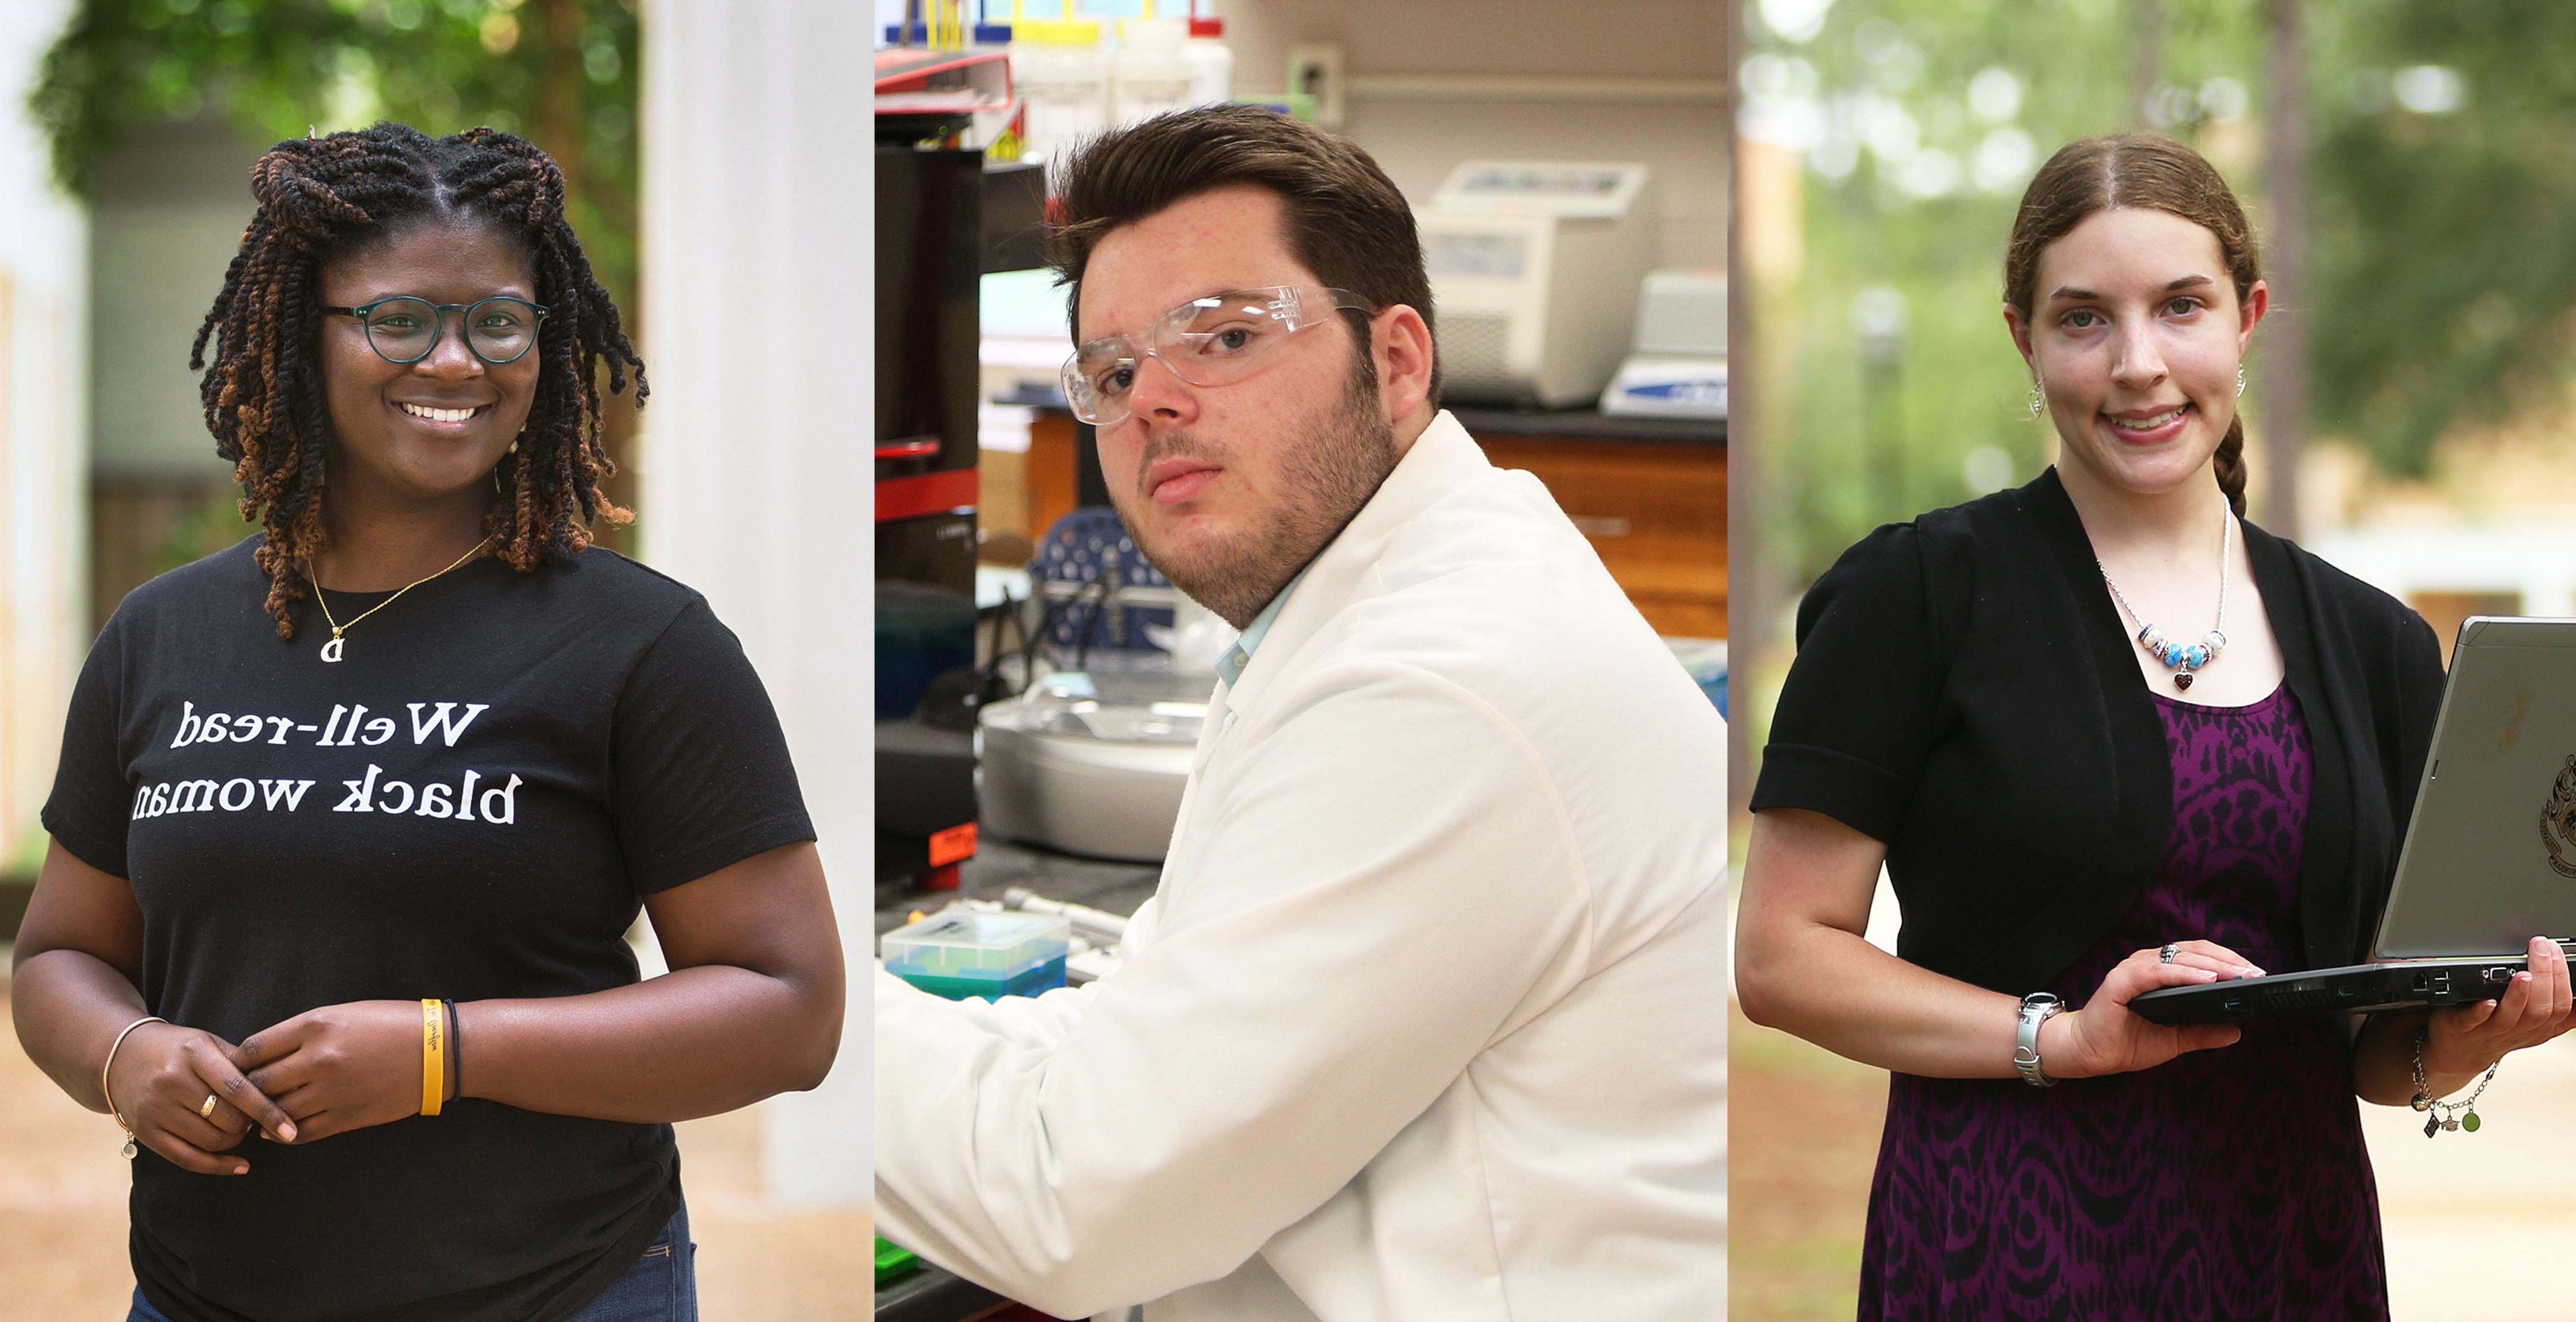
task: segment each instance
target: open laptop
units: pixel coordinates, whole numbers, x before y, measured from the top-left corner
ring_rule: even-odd
[[[2576,854],[2576,619],[2471,617],[2461,627],[2426,768],[2368,964],[2162,989],[2135,997],[2129,1006],[2152,1023],[2174,1025],[2300,1014],[2346,1013],[2463,1003],[2500,996],[2525,963],[2531,937],[2551,935],[2576,959]]]

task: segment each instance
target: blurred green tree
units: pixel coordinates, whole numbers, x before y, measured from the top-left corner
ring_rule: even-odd
[[[1782,503],[1763,538],[1796,583],[1810,578],[1871,526],[2029,477],[2047,457],[2051,442],[2021,406],[2029,381],[2000,321],[2000,259],[2022,185],[2054,148],[2075,137],[2142,127],[2171,133],[2201,150],[2231,179],[2268,247],[2279,240],[2261,129],[2269,107],[2265,7],[2235,0],[1747,0],[1741,133],[1796,157],[1796,268],[1737,285],[1760,301],[1763,447]],[[2359,444],[2386,472],[2421,473],[2443,436],[2563,392],[2576,361],[2576,7],[2559,0],[2352,0],[2303,6],[2309,133],[2307,288],[2282,292],[2273,313],[2301,318],[2308,330],[2309,427]],[[1905,309],[1900,365],[1872,368],[1889,351],[1866,335],[1892,301]]]
[[[2318,275],[2315,346],[2315,412],[2320,425],[2354,439],[2391,472],[2421,474],[2446,431],[2531,407],[2561,404],[2576,357],[2576,36],[2576,8],[2557,0],[2378,0],[2348,16],[2353,32],[2342,67],[2321,73],[2318,90],[2324,128],[2315,163]]]
[[[45,58],[29,107],[48,138],[57,181],[76,196],[90,197],[99,166],[131,132],[216,113],[259,143],[395,118],[436,136],[483,124],[521,135],[551,154],[566,173],[568,212],[599,278],[626,311],[630,335],[638,329],[638,23],[633,0],[79,0],[70,21]],[[633,429],[632,409],[610,408],[606,416],[610,453],[624,465]],[[632,479],[622,473],[608,487],[612,500],[633,507]],[[604,531],[603,540],[622,549],[634,545],[632,527]]]
[[[127,133],[141,126],[215,111],[261,141],[394,118],[439,135],[483,123],[523,135],[553,155],[566,171],[573,219],[605,283],[624,300],[635,290],[637,185],[637,20],[631,0],[83,0],[46,58],[30,107],[49,139],[57,178],[72,193],[87,196],[98,164]]]

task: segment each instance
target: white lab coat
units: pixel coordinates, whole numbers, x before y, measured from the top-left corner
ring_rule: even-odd
[[[939,1265],[1042,1309],[1071,1317],[1145,1300],[1150,1322],[1424,1322],[1428,1320],[1698,1322],[1724,1310],[1724,725],[1538,481],[1494,466],[1445,412],[1302,579],[1236,685],[1215,692],[1158,889],[1130,925],[1118,974],[1087,987],[988,1005],[937,1000],[880,971],[874,987],[878,1229]]]

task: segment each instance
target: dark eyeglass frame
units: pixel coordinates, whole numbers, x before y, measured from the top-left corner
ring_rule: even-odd
[[[496,366],[516,362],[535,347],[548,307],[511,295],[493,295],[469,304],[440,304],[416,295],[391,295],[362,305],[321,307],[324,312],[351,316],[360,321],[370,347],[383,360],[398,365],[411,365],[425,360],[435,352],[444,335],[448,312],[461,312],[460,331],[469,350],[479,361]],[[428,343],[419,354],[404,359],[387,352],[374,338],[374,327],[367,321],[374,310],[397,300],[417,303],[432,308],[436,321]],[[504,303],[531,310],[535,318],[527,343],[516,353],[506,358],[494,358],[480,350],[471,333],[471,320],[476,310],[493,303]]]

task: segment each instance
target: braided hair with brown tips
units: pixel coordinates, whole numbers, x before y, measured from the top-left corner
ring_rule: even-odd
[[[279,143],[259,159],[251,177],[257,208],[192,348],[190,369],[203,371],[200,400],[219,456],[234,463],[243,519],[260,521],[266,533],[255,560],[271,581],[266,603],[281,638],[293,637],[292,606],[309,592],[315,557],[326,545],[322,508],[328,415],[319,353],[323,320],[322,267],[336,255],[422,223],[484,223],[525,246],[536,277],[536,301],[550,309],[538,328],[539,375],[525,428],[494,474],[502,495],[485,519],[495,554],[524,574],[551,558],[577,556],[592,543],[592,523],[622,523],[632,516],[603,498],[600,483],[615,470],[604,448],[599,367],[605,362],[609,392],[623,392],[631,373],[638,407],[648,393],[642,363],[622,328],[619,312],[595,276],[565,215],[565,177],[550,156],[521,138],[484,127],[435,140],[404,124],[381,123],[369,129]]]

